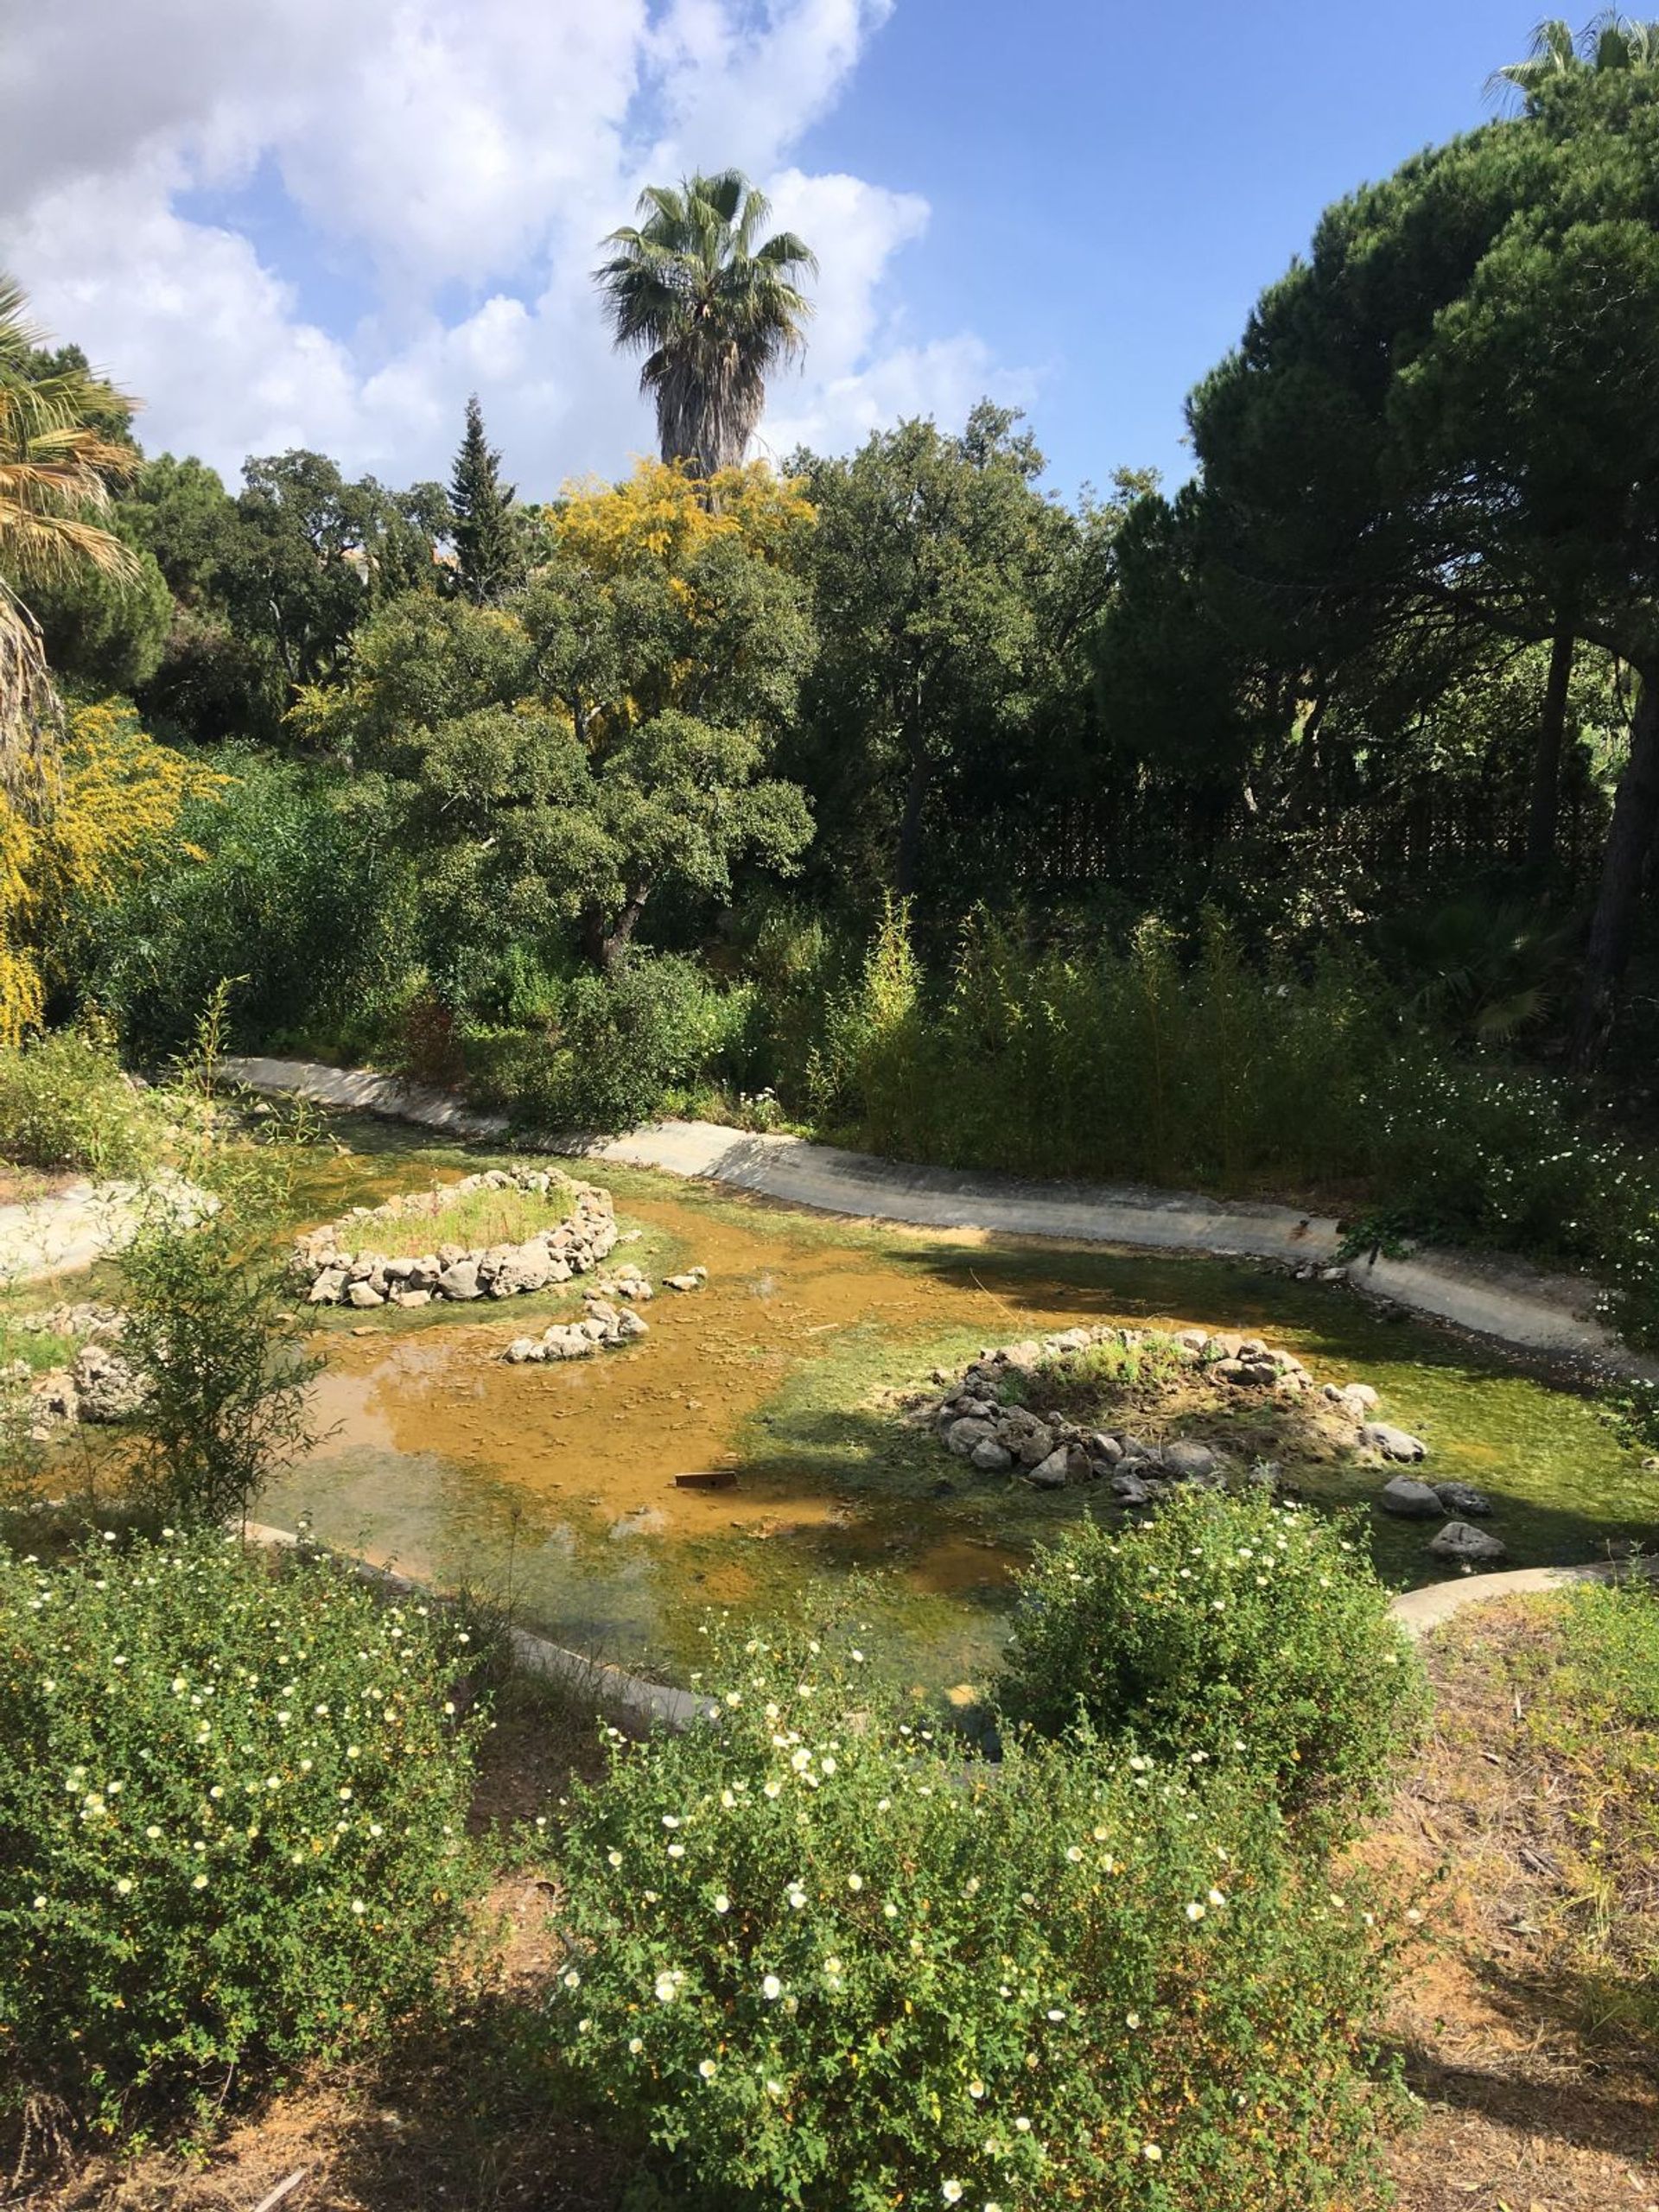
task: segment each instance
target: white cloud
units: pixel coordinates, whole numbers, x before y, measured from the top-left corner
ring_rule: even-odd
[[[544,494],[565,474],[616,470],[653,442],[651,413],[609,346],[589,279],[600,236],[627,216],[645,179],[732,162],[768,181],[777,218],[818,245],[823,268],[805,372],[779,382],[764,442],[843,445],[899,411],[958,417],[982,389],[1015,390],[977,337],[915,334],[893,306],[893,261],[925,231],[926,203],[855,176],[806,175],[785,163],[805,128],[835,104],[890,0],[57,0],[18,18],[0,50],[0,260],[26,284],[38,316],[149,401],[142,431],[149,448],[197,451],[232,475],[245,455],[305,442],[397,482],[446,473],[467,392],[479,390],[492,436],[524,491]],[[280,182],[282,221],[259,237],[192,218],[197,194],[253,182],[268,199]],[[314,277],[360,270],[361,300],[349,327],[322,328],[302,307]]]

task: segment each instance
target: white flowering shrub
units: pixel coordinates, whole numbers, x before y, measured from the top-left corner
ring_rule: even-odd
[[[1281,2212],[1360,2200],[1377,2119],[1356,2027],[1377,1998],[1386,1950],[1357,1890],[1333,1896],[1306,1853],[1288,1848],[1271,1802],[1236,1777],[1198,1777],[1136,1754],[1113,1766],[1043,1742],[983,1763],[880,1692],[855,1649],[828,1632],[735,1648],[716,1672],[720,1719],[637,1745],[614,1741],[607,1776],[575,1796],[565,1840],[560,1924],[569,1948],[554,1994],[563,2054],[667,2164],[676,2198],[709,2208],[864,2212],[961,2203],[969,2212],[1034,2212],[1063,2204],[1211,2212],[1218,2202]]]
[[[1025,1580],[998,1701],[1011,1716],[1053,1734],[1083,1723],[1097,1733],[1173,1759],[1245,1765],[1266,1781],[1288,1811],[1317,1814],[1322,1834],[1370,1805],[1421,1723],[1427,1694],[1411,1644],[1389,1615],[1389,1592],[1375,1574],[1357,1516],[1328,1517],[1274,1504],[1266,1495],[1185,1491],[1173,1496],[1150,1520],[1111,1533],[1090,1521],[1077,1522],[1038,1555]]]
[[[348,2047],[431,1988],[470,1883],[464,1836],[474,1724],[457,1720],[448,1687],[462,1654],[423,1603],[387,1604],[341,1568],[289,1560],[279,1567],[218,1535],[120,1547],[104,1541],[52,1567],[0,1549],[0,2108],[41,2091],[63,2097],[88,2124],[106,2126],[224,2088],[229,2069]]]

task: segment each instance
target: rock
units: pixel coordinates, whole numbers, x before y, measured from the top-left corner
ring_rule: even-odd
[[[308,1303],[314,1305],[329,1305],[340,1302],[345,1286],[344,1270],[331,1268],[321,1273],[313,1282],[308,1295]]]
[[[1432,1487],[1446,1511],[1460,1517],[1489,1516],[1495,1510],[1485,1494],[1472,1486],[1456,1481],[1435,1483]]]
[[[376,1289],[367,1279],[350,1282],[346,1293],[346,1302],[354,1307],[365,1310],[382,1306],[386,1301],[385,1293]]]
[[[1167,1472],[1179,1480],[1195,1480],[1211,1475],[1217,1467],[1216,1455],[1209,1446],[1197,1441],[1179,1440],[1164,1446],[1161,1463]]]
[[[1093,1457],[1109,1465],[1116,1465],[1124,1455],[1123,1447],[1116,1437],[1109,1433],[1098,1431],[1089,1433],[1084,1440],[1087,1447]]]
[[[1379,1452],[1385,1459],[1402,1462],[1420,1462],[1427,1456],[1427,1446],[1421,1440],[1389,1424],[1372,1422],[1361,1427],[1359,1436],[1361,1445]]]
[[[1148,1505],[1153,1502],[1153,1492],[1138,1475],[1119,1471],[1110,1477],[1110,1485],[1113,1496],[1120,1504],[1131,1507]]]
[[[969,1455],[969,1464],[977,1471],[985,1473],[1001,1473],[1007,1471],[1014,1464],[1014,1454],[993,1436],[987,1436],[976,1443]]]
[[[72,1370],[73,1385],[77,1399],[79,1421],[101,1426],[118,1422],[132,1416],[141,1407],[144,1394],[143,1382],[126,1361],[101,1344],[92,1343],[81,1347]]]
[[[1361,1383],[1350,1383],[1344,1385],[1327,1383],[1321,1388],[1321,1395],[1328,1402],[1345,1406],[1359,1418],[1375,1410],[1380,1402],[1377,1394],[1370,1386]]]
[[[538,1340],[525,1337],[513,1340],[507,1347],[502,1357],[508,1363],[515,1364],[544,1361],[548,1355],[548,1347]]]
[[[496,1298],[534,1293],[544,1287],[549,1281],[551,1265],[546,1246],[538,1241],[532,1241],[508,1249],[495,1272],[490,1286],[490,1294]]]
[[[990,1422],[976,1417],[961,1417],[955,1421],[945,1433],[944,1440],[952,1455],[968,1460],[982,1442],[995,1442],[995,1430]]]
[[[452,1261],[444,1266],[438,1278],[436,1287],[442,1296],[451,1300],[466,1301],[475,1300],[482,1294],[479,1281],[478,1262],[462,1256]]]
[[[1025,1467],[1033,1467],[1041,1464],[1056,1449],[1057,1439],[1053,1431],[1046,1426],[1039,1424],[1023,1434],[1015,1450],[1015,1455]]]
[[[1261,1356],[1250,1356],[1226,1364],[1236,1370],[1229,1377],[1241,1386],[1250,1388],[1272,1388],[1281,1380],[1281,1370],[1271,1358]]]
[[[416,1289],[393,1289],[388,1292],[390,1301],[404,1308],[416,1308],[424,1306],[431,1303],[432,1293],[428,1288]]]
[[[1188,1329],[1178,1332],[1173,1341],[1179,1346],[1195,1354],[1202,1354],[1208,1339],[1205,1331],[1198,1329]]]
[[[1028,1469],[1026,1478],[1035,1488],[1052,1490],[1065,1488],[1069,1479],[1069,1447],[1061,1446],[1052,1452],[1039,1464]]]
[[[1437,1557],[1469,1566],[1497,1564],[1508,1557],[1506,1547],[1498,1538],[1462,1520],[1451,1520],[1428,1542],[1427,1550]]]
[[[1404,1517],[1438,1517],[1445,1509],[1435,1491],[1427,1484],[1405,1477],[1395,1477],[1383,1487],[1378,1502],[1383,1510]]]
[[[706,1280],[706,1270],[693,1269],[678,1274],[664,1276],[663,1280],[664,1287],[680,1293],[692,1292],[701,1288]]]
[[[649,1327],[643,1316],[632,1310],[626,1310],[619,1314],[617,1321],[617,1333],[619,1339],[624,1341],[635,1340],[647,1335]]]

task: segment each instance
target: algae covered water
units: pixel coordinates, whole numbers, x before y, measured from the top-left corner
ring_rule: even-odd
[[[1659,1479],[1581,1394],[1452,1332],[1381,1316],[1353,1294],[1254,1265],[829,1220],[641,1172],[607,1168],[628,1257],[655,1279],[695,1262],[709,1271],[702,1291],[656,1297],[640,1343],[577,1364],[512,1367],[500,1358],[510,1340],[579,1309],[578,1287],[479,1306],[327,1318],[315,1338],[327,1360],[315,1407],[323,1440],[275,1487],[263,1511],[448,1586],[468,1586],[575,1649],[673,1677],[694,1670],[707,1607],[766,1611],[817,1581],[874,1577],[859,1593],[918,1680],[944,1687],[982,1681],[1007,1632],[1013,1573],[1035,1542],[1103,1500],[1090,1486],[1052,1495],[970,1471],[900,1419],[893,1397],[995,1343],[1099,1320],[1256,1331],[1300,1356],[1319,1382],[1363,1380],[1380,1391],[1386,1418],[1429,1441],[1433,1477],[1472,1481],[1489,1494],[1511,1565],[1580,1562],[1650,1534],[1659,1518]],[[353,1123],[350,1152],[318,1164],[302,1195],[309,1220],[480,1165],[479,1160]],[[1423,1527],[1375,1512],[1382,1475],[1340,1456],[1288,1471],[1310,1500],[1366,1507],[1380,1569],[1402,1587],[1436,1578]],[[1247,1410],[1232,1448],[1250,1451]]]

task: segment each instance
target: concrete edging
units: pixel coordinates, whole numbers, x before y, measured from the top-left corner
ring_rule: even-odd
[[[703,1180],[815,1211],[927,1227],[973,1230],[1216,1256],[1334,1265],[1341,1239],[1336,1220],[1277,1205],[1230,1201],[1143,1186],[1044,1181],[898,1163],[788,1135],[750,1134],[702,1122],[664,1122],[611,1139],[554,1141],[552,1148]],[[1659,1382],[1659,1360],[1635,1353],[1594,1316],[1597,1287],[1573,1278],[1545,1276],[1517,1262],[1484,1265],[1462,1255],[1441,1252],[1349,1264],[1347,1279],[1361,1291],[1536,1356],[1580,1361],[1611,1377]],[[221,1062],[224,1074],[251,1090],[404,1120],[472,1141],[507,1135],[508,1117],[464,1107],[448,1093],[370,1071],[251,1056]]]

